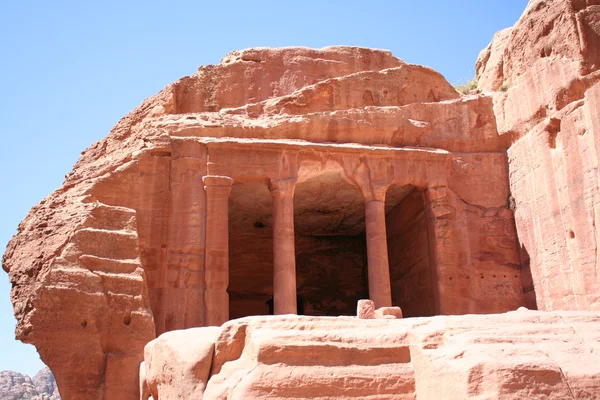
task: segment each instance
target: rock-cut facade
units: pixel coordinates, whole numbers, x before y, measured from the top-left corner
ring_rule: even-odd
[[[206,327],[195,334],[204,339],[193,350],[206,371],[192,379],[206,398],[263,398],[267,393],[299,398],[293,388],[273,390],[287,375],[269,370],[254,381],[236,373],[278,363],[296,365],[297,382],[316,382],[314,396],[391,398],[401,392],[412,398],[431,398],[442,389],[432,382],[457,385],[452,398],[504,393],[503,369],[475,357],[463,368],[443,370],[425,351],[437,347],[435,323],[448,324],[447,333],[468,330],[468,317],[458,320],[435,316],[506,313],[522,307],[548,312],[568,312],[560,318],[582,323],[581,332],[593,330],[595,317],[584,312],[600,311],[600,194],[598,170],[600,143],[600,5],[584,0],[531,1],[515,26],[498,33],[477,60],[478,90],[461,94],[435,70],[402,61],[388,51],[346,46],[312,49],[301,47],[248,49],[227,54],[218,65],[201,66],[196,73],[172,83],[120,120],[108,136],[85,151],[60,188],[33,208],[7,247],[2,266],[10,276],[18,339],[33,344],[54,373],[63,399],[136,399],[141,395],[168,399],[157,392],[166,377],[146,369],[141,390],[138,376],[146,344],[165,332],[170,341],[183,329]],[[372,299],[376,308],[399,306],[404,317],[422,317],[428,328],[405,321],[352,319],[359,299]],[[518,320],[525,327],[541,315],[518,314],[500,321],[488,316],[476,317],[471,324],[485,337],[485,323],[514,335],[509,321]],[[339,349],[309,347],[337,335],[354,337]],[[558,381],[587,393],[589,380],[556,374]],[[163,344],[167,350],[147,350],[146,365],[165,351],[180,354],[185,365],[186,351]],[[313,373],[328,367],[338,383],[317,382]],[[373,356],[355,370],[343,370],[360,358],[361,345]],[[354,380],[366,377],[357,392],[332,390]],[[285,340],[301,331],[308,335],[301,346]],[[488,376],[497,376],[489,388],[472,385]],[[288,356],[279,359],[274,348],[281,345]],[[383,371],[379,378],[367,371],[375,365]],[[548,370],[562,370],[564,357]],[[389,381],[401,369],[404,379]],[[305,317],[260,317],[299,314]],[[318,354],[330,354],[320,364]],[[552,328],[558,319],[543,322]],[[238,397],[232,395],[242,380]],[[316,355],[308,361],[301,353]]]

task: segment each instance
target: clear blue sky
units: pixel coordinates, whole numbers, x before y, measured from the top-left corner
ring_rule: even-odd
[[[514,24],[526,6],[528,0],[432,0],[425,2],[411,0],[231,1],[34,1],[2,1],[0,6],[0,82],[3,93],[0,97],[1,136],[0,155],[0,251],[4,247],[30,208],[58,187],[83,150],[106,135],[114,124],[143,100],[182,76],[193,74],[199,65],[217,63],[228,51],[255,46],[283,46],[300,45],[319,48],[329,45],[353,45],[389,49],[396,56],[408,62],[426,65],[438,69],[452,84],[461,83],[474,75],[474,67],[478,52],[487,45],[496,31]],[[0,368],[33,374],[43,366],[32,346],[20,344],[13,339],[14,321],[9,296],[10,285],[6,274],[0,270]]]

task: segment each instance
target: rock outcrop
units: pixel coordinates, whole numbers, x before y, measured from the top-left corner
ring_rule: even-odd
[[[145,102],[117,124],[109,136],[86,150],[61,188],[33,208],[8,246],[2,266],[10,275],[18,338],[37,347],[43,360],[53,369],[64,399],[92,398],[129,399],[138,395],[137,379],[144,345],[164,331],[221,324],[229,319],[260,314],[296,312],[312,315],[354,315],[357,300],[371,296],[377,307],[401,306],[404,316],[504,312],[524,305],[514,218],[507,206],[509,195],[507,164],[503,140],[497,133],[491,97],[480,95],[461,96],[440,74],[426,67],[408,64],[385,51],[350,47],[331,47],[318,50],[303,48],[251,49],[228,54],[219,65],[201,67],[195,75],[179,80]]]
[[[145,351],[145,393],[140,400],[150,398],[165,400],[186,398],[219,399],[371,399],[534,399],[586,399],[599,398],[600,387],[600,314],[596,312],[543,312],[524,310],[495,315],[444,316],[403,319],[368,319],[287,316],[271,317],[250,317],[228,322],[221,328],[199,328],[167,333],[148,344]],[[174,355],[195,354],[194,361],[174,362]]]
[[[499,135],[507,139],[511,193],[514,199],[515,215],[523,267],[530,268],[532,280],[525,283],[528,306],[547,310],[572,309],[574,310],[600,309],[600,192],[599,180],[600,142],[600,2],[589,0],[558,0],[550,1],[532,0],[515,26],[498,33],[492,42],[480,55],[477,65],[478,88],[493,92],[494,108]]]
[[[0,372],[0,399],[5,400],[60,400],[61,398],[59,394],[55,379],[50,369],[46,367],[38,372],[33,379],[26,375],[11,371],[4,371]]]
[[[264,354],[253,328],[264,328],[264,340],[283,340],[271,325],[288,332],[304,328],[321,332],[325,320],[343,330],[357,327],[355,319],[247,319],[226,324],[212,351],[209,340],[188,354],[175,349],[171,355],[180,360],[167,379],[153,368],[162,357],[147,354],[145,367],[140,369],[146,343],[171,330],[222,325],[227,320],[255,315],[295,313],[317,316],[354,315],[357,300],[370,297],[376,309],[399,305],[404,317],[502,313],[524,306],[546,310],[587,310],[600,308],[599,247],[600,195],[598,168],[600,145],[600,5],[594,0],[532,0],[515,26],[498,33],[476,63],[480,94],[460,95],[437,71],[403,62],[387,51],[352,47],[251,49],[229,53],[219,65],[201,66],[197,73],[169,85],[121,120],[107,137],[85,151],[60,188],[32,209],[9,244],[2,263],[11,280],[17,339],[34,344],[55,375],[63,398],[133,399],[139,396],[138,376],[157,387],[167,387],[179,367],[194,371],[192,378],[176,377],[182,389],[192,380],[200,385],[181,393],[221,393],[255,366],[257,373],[278,374],[269,368],[281,360],[275,344]],[[408,351],[385,347],[389,341],[417,347],[407,329],[419,330],[419,320],[407,321],[365,320],[365,340],[331,356],[342,366],[357,351],[399,358],[390,364],[407,373],[401,381],[375,377],[370,364],[339,368],[349,387],[396,389],[434,394],[444,382],[459,393],[528,396],[528,389],[565,393],[565,386],[584,394],[589,386],[577,363],[566,365],[558,345],[557,360],[547,370],[521,373],[518,367],[453,358],[444,352],[434,352],[423,368],[452,367],[426,380],[416,378],[419,357],[430,357],[416,350],[408,361],[400,356]],[[166,353],[183,333],[169,333],[152,346]],[[238,393],[264,395],[244,378]],[[501,323],[501,317],[468,317],[469,322]],[[310,382],[312,371],[300,369],[293,382]],[[239,346],[247,328],[257,345]],[[430,319],[425,326],[458,322],[464,319]],[[563,314],[535,314],[541,322]],[[268,368],[252,357],[267,354]],[[327,378],[314,384],[327,394]],[[209,358],[211,379],[203,382]],[[432,332],[424,336],[432,340],[444,333]],[[501,347],[490,341],[489,355]]]

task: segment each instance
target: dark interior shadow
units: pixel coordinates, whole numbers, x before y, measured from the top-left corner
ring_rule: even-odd
[[[299,295],[297,295],[297,315],[304,315],[304,302],[303,298]],[[274,300],[272,296],[265,304],[267,304],[269,308],[269,315],[274,315]]]
[[[531,310],[537,310],[538,308],[536,300],[536,295],[535,288],[531,272],[530,263],[530,257],[528,252],[524,245],[521,244],[519,254],[520,254],[521,270],[521,277],[524,296],[525,302],[525,307]]]

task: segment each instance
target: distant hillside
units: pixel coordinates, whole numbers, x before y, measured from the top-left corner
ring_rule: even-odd
[[[61,398],[59,394],[55,379],[50,369],[46,367],[38,372],[33,378],[13,371],[4,371],[0,372],[0,400],[60,400]]]

